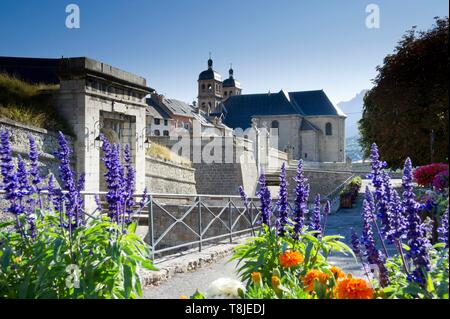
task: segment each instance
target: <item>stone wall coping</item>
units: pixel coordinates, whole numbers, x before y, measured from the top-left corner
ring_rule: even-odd
[[[4,117],[0,117],[0,124],[4,124],[21,129],[27,130],[47,135],[52,135],[57,138],[58,134],[56,131],[53,131],[26,124],[12,120],[9,119]],[[73,140],[74,138],[73,136],[65,134],[66,137]]]
[[[155,161],[159,163],[174,167],[187,170],[190,171],[195,171],[195,168],[182,165],[167,161],[154,157],[146,155],[145,157],[147,161],[148,160]]]

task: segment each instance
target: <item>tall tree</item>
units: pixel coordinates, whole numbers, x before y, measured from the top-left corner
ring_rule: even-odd
[[[383,65],[377,67],[378,75],[373,81],[375,86],[365,95],[364,102],[363,115],[359,123],[361,138],[360,142],[367,157],[370,150],[370,146],[373,142],[377,143],[383,158],[394,168],[400,167],[407,156],[411,157],[415,165],[420,165],[440,161],[448,162],[449,126],[449,93],[448,89],[449,81],[448,74],[449,68],[448,45],[449,22],[448,17],[444,18],[436,17],[434,26],[428,31],[417,31],[415,27],[408,31],[399,42],[393,54],[386,56]]]

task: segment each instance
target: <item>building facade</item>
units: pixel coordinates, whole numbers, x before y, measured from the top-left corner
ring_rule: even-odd
[[[271,133],[272,146],[288,153],[291,159],[301,159],[314,162],[345,162],[345,114],[331,103],[323,90],[311,91],[289,92],[282,90],[277,93],[253,94],[230,96],[223,104],[224,123],[235,129],[240,128],[245,131],[254,122],[259,127],[266,127]]]

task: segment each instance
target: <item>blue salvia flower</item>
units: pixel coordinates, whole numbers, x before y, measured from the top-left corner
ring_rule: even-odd
[[[278,235],[283,238],[287,230],[286,231],[286,226],[290,224],[288,217],[288,198],[287,187],[288,185],[286,179],[286,166],[283,162],[281,169],[279,180],[280,180],[279,193],[279,198],[277,202],[278,215],[277,219],[277,223]]]
[[[97,210],[100,212],[102,212],[103,207],[102,206],[101,202],[100,197],[97,193],[96,195],[95,193],[94,198],[97,208]]]
[[[63,188],[67,193],[59,196],[61,203],[61,207],[65,203],[67,223],[65,227],[72,229],[77,227],[81,224],[83,219],[80,204],[82,200],[80,192],[81,188],[77,186],[74,172],[71,166],[71,158],[72,152],[63,133],[59,131],[58,141],[59,147],[55,154],[59,161],[60,162],[59,167],[60,178]]]
[[[391,213],[391,227],[390,231],[387,235],[387,238],[390,242],[399,241],[406,238],[406,230],[407,228],[404,208],[402,204],[401,199],[396,190],[393,190],[392,193],[390,205]]]
[[[378,217],[380,218],[382,226],[382,232],[386,237],[391,231],[391,222],[392,224],[391,217],[391,209],[390,205],[392,198],[392,190],[393,192],[390,176],[384,171],[381,172],[381,177],[383,181],[383,193],[382,197],[378,199],[377,203],[378,211]],[[388,241],[392,243],[389,239]]]
[[[248,208],[249,202],[248,197],[243,187],[244,186],[239,186],[239,193],[242,201],[245,207]]]
[[[308,180],[304,177],[303,172],[303,161],[299,160],[296,177],[295,180],[296,184],[295,191],[294,216],[294,238],[297,239],[303,228],[304,224],[305,216],[308,212],[307,204],[309,196],[309,187]]]
[[[363,204],[363,212],[362,210],[363,218],[362,241],[366,249],[365,257],[367,257],[369,264],[378,264],[378,252],[373,235],[372,225],[373,219],[373,213],[371,209],[370,204],[367,199],[364,199]]]
[[[367,207],[368,205],[366,217],[370,223],[374,222],[376,221],[376,217],[374,213],[375,211],[375,204],[374,200],[373,195],[368,186],[366,186],[365,191],[365,199],[367,202]],[[369,213],[370,210],[370,215]]]
[[[322,234],[323,236],[325,233],[326,227],[328,216],[330,213],[331,209],[331,205],[330,201],[327,200],[324,206],[324,218]]]
[[[260,199],[261,205],[260,210],[261,208],[261,223],[270,226],[270,221],[272,214],[272,200],[270,191],[267,186],[265,177],[264,172],[262,172],[259,179],[260,190],[257,193],[258,198]]]
[[[372,172],[369,176],[371,178],[375,191],[374,200],[376,211],[374,211],[380,220],[382,225],[382,232],[385,236],[389,231],[390,224],[389,219],[389,211],[388,207],[391,188],[390,179],[388,174],[383,170],[387,166],[386,162],[380,161],[379,151],[377,146],[374,142],[371,147],[371,152],[370,156]]]
[[[22,194],[19,188],[20,187],[13,163],[9,131],[3,129],[0,134],[1,143],[0,148],[0,156],[1,172],[3,179],[3,183],[2,188],[5,192],[5,199],[9,201],[10,205],[7,211],[16,217],[16,222],[15,226],[17,231],[24,237],[26,235],[24,231],[19,217],[24,213],[25,209],[20,200]]]
[[[17,174],[17,178],[19,185],[19,198],[23,198],[24,196],[29,194],[30,187],[28,177],[28,173],[26,168],[26,164],[22,157],[18,154]]]
[[[104,176],[108,191],[105,197],[108,204],[108,215],[111,220],[118,223],[122,220],[124,211],[122,211],[125,205],[124,186],[126,183],[124,179],[124,171],[120,161],[120,153],[118,145],[111,145],[107,139],[102,134],[101,139],[103,143],[102,147],[104,154],[103,161],[107,170]]]
[[[317,194],[314,201],[314,206],[311,223],[310,224],[310,228],[312,231],[316,231],[318,232],[313,235],[316,237],[320,237],[322,232],[321,221],[321,211],[320,196],[321,195]]]
[[[147,187],[145,187],[144,190],[142,198],[140,202],[139,203],[140,210],[141,208],[142,210],[149,199],[149,197]]]
[[[6,193],[6,199],[15,199],[18,187],[18,183],[13,162],[9,131],[3,130],[1,132],[1,146],[0,150],[1,160],[1,171],[3,179],[3,183],[2,188]]]
[[[361,239],[365,247],[365,255],[367,259],[369,264],[378,265],[380,285],[385,288],[389,283],[388,272],[385,266],[385,256],[377,249],[375,241],[373,235],[372,226],[373,218],[373,211],[371,210],[371,206],[368,200],[364,198],[363,205],[363,226],[362,235]]]
[[[133,207],[135,204],[134,198],[135,182],[135,169],[133,168],[131,155],[129,145],[125,145],[124,152],[124,160],[126,172],[125,179],[125,189],[126,203],[125,201],[127,215],[126,220],[127,223],[131,222],[131,216],[133,212]]]
[[[32,178],[32,184],[34,187],[34,191],[37,192],[39,191],[39,185],[42,181],[41,177],[39,173],[39,154],[37,148],[36,142],[34,138],[31,134],[28,135],[29,143],[30,152],[29,150],[30,165],[30,169],[29,172]]]
[[[439,236],[439,241],[445,243],[446,246],[444,247],[448,248],[449,246],[449,219],[448,221],[449,215],[449,209],[448,206],[444,214],[441,219],[441,226],[437,229]]]
[[[410,158],[407,158],[405,162],[403,173],[402,183],[404,191],[403,194],[403,205],[407,219],[407,243],[410,249],[407,251],[407,255],[412,261],[416,269],[407,277],[411,281],[415,281],[421,284],[425,284],[425,275],[423,270],[428,271],[431,269],[428,253],[428,249],[430,245],[423,228],[421,224],[421,220],[419,214],[420,205],[416,202],[413,190],[413,185],[412,164]]]
[[[48,179],[47,185],[48,197],[47,197],[49,205],[51,202],[53,205],[53,209],[57,211],[61,211],[61,207],[60,206],[61,202],[58,200],[58,196],[57,191],[54,184],[54,178],[53,174],[51,174]],[[49,206],[48,209],[50,209]]]
[[[356,256],[359,257],[361,256],[361,249],[360,245],[361,245],[358,235],[354,229],[352,227],[351,232],[351,241],[352,249]]]

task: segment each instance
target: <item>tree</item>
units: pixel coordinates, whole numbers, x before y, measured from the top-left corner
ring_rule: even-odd
[[[430,30],[418,32],[415,27],[408,31],[399,42],[393,54],[386,56],[383,65],[377,67],[378,74],[374,80],[374,87],[365,94],[364,101],[363,115],[359,123],[361,136],[360,143],[367,157],[371,144],[376,142],[383,157],[389,164],[393,168],[401,167],[406,157],[410,156],[416,166],[439,161],[448,162],[449,126],[449,96],[448,87],[449,83],[448,74],[449,65],[448,50],[448,42],[449,22],[448,17],[444,18],[435,17],[436,24]]]

